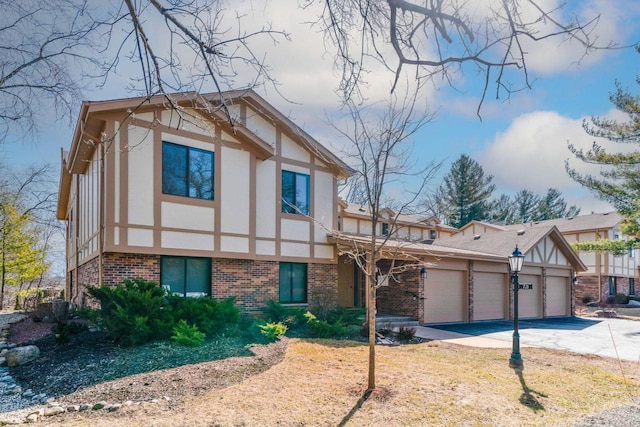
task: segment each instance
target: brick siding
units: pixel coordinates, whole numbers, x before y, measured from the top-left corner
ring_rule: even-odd
[[[218,299],[235,297],[237,306],[243,311],[256,313],[261,311],[269,300],[279,301],[279,262],[236,259],[213,258],[211,264],[211,297]],[[114,286],[126,279],[141,278],[145,280],[160,283],[160,273],[161,257],[157,255],[114,253],[106,253],[103,258],[103,284]],[[308,264],[308,304],[310,308],[321,306],[335,307],[337,305],[338,281],[337,264]],[[79,285],[74,287],[73,295],[69,293],[71,301],[82,306],[87,304],[86,286],[99,286],[98,257],[79,267]]]
[[[420,272],[420,268],[410,268],[405,271],[394,274],[395,279],[389,278],[389,285],[378,288],[376,294],[376,307],[378,312],[384,314],[390,314],[408,316],[415,320],[419,320],[421,315],[420,310],[422,294]],[[390,262],[385,260],[378,262],[378,266],[383,274],[387,272],[390,266]],[[396,268],[401,264],[396,261]]]

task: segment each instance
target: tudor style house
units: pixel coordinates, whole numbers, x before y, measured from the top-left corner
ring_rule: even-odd
[[[615,254],[607,252],[579,252],[578,255],[587,268],[584,272],[578,272],[575,290],[575,297],[577,304],[588,300],[597,301],[604,301],[618,294],[637,295],[636,285],[640,274],[640,252],[635,250],[630,250],[624,254]],[[498,231],[555,226],[569,243],[580,241],[594,241],[602,239],[628,239],[629,237],[622,234],[620,230],[620,225],[623,219],[617,212],[599,213],[520,224],[504,226],[473,221],[461,228],[460,233],[474,235]]]
[[[213,95],[181,94],[83,103],[70,148],[63,152],[57,217],[67,223],[67,298],[79,305],[85,304],[86,286],[114,285],[127,278],[141,278],[158,282],[172,292],[188,296],[209,295],[216,298],[234,297],[243,310],[258,311],[270,300],[296,304],[309,304],[317,293],[337,298],[338,257],[335,246],[326,235],[337,228],[338,209],[337,181],[349,176],[350,170],[343,162],[253,91],[232,91]],[[233,127],[224,108],[233,119]]]

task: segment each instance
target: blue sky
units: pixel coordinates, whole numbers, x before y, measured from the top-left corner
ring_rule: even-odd
[[[475,114],[481,89],[470,72],[457,77],[456,90],[443,86],[430,90],[425,99],[431,111],[437,112],[436,119],[415,136],[413,153],[419,163],[444,161],[439,178],[448,171],[451,163],[464,153],[468,154],[482,165],[487,174],[492,174],[497,188],[495,195],[527,189],[544,194],[549,186],[558,188],[569,203],[579,205],[584,213],[608,211],[612,209],[569,180],[564,170],[564,161],[572,156],[566,147],[568,141],[587,148],[593,140],[581,130],[582,120],[592,115],[601,116],[614,114],[608,97],[617,79],[634,93],[639,93],[635,80],[640,71],[640,54],[630,49],[595,52],[577,65],[574,46],[547,44],[532,47],[530,72],[535,81],[532,90],[513,95],[509,101],[487,101],[482,111],[482,122]],[[335,131],[325,121],[324,117],[336,110],[337,100],[332,91],[337,82],[331,54],[326,52],[321,37],[306,24],[310,19],[306,12],[291,9],[290,2],[275,0],[268,9],[256,10],[254,2],[248,0],[234,3],[234,7],[254,7],[249,16],[258,22],[266,18],[272,21],[275,27],[286,28],[291,34],[291,42],[282,41],[276,47],[270,42],[255,47],[265,51],[273,73],[280,83],[279,89],[292,103],[284,99],[270,89],[263,96],[326,146],[335,147],[340,145]],[[61,147],[68,150],[74,125],[56,118],[53,111],[43,111],[39,131],[31,141],[12,142],[0,146],[0,158],[13,165],[49,162],[59,165]],[[597,11],[603,15],[596,31],[603,42],[613,41],[623,46],[640,42],[640,3],[632,0],[592,0],[568,2],[577,12],[588,14]],[[138,70],[120,65],[119,74],[110,79],[105,88],[86,91],[85,99],[96,100],[126,97],[127,75]],[[372,96],[388,94],[389,74],[372,75]],[[555,4],[556,0],[544,0],[548,4]],[[573,159],[572,165],[581,166]]]

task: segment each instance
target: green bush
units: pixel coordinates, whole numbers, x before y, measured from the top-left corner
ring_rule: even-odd
[[[115,287],[105,286],[98,288],[89,288],[89,294],[99,300],[101,305],[100,314],[104,326],[112,338],[124,345],[135,345],[154,340],[168,339],[181,320],[197,328],[198,332],[208,335],[221,332],[228,324],[236,324],[240,321],[239,313],[233,298],[217,301],[211,298],[186,298],[169,294],[165,289],[152,282],[148,282],[140,279],[124,281]]]
[[[199,331],[198,327],[195,325],[190,325],[183,319],[178,322],[178,323],[173,329],[173,334],[171,339],[179,345],[195,347],[201,346],[205,339],[205,334]]]
[[[189,324],[197,326],[199,330],[207,335],[215,334],[222,331],[226,324],[237,324],[240,320],[238,308],[235,305],[235,300],[230,298],[220,301],[210,298],[186,298],[179,296],[169,296],[167,309],[170,313],[175,322],[182,320],[186,320]]]
[[[169,311],[163,309],[163,303],[167,295],[165,289],[159,286],[154,282],[148,282],[140,279],[126,280],[116,286],[104,286],[88,289],[89,294],[100,301],[101,306],[100,313],[105,327],[112,338],[124,345],[136,345],[156,339],[164,339],[168,338],[174,323]]]
[[[324,320],[319,320],[316,316],[309,312],[308,311],[305,315],[309,329],[310,336],[317,338],[330,338],[342,336],[346,334],[347,330],[346,326],[340,321],[334,323],[330,323]]]
[[[270,342],[274,341],[285,334],[288,329],[287,326],[280,322],[275,323],[269,322],[270,323],[258,324],[258,328],[261,330],[261,334]]]
[[[71,336],[77,334],[81,333],[88,330],[88,327],[84,324],[77,322],[58,322],[51,328],[55,338],[56,343],[60,344],[69,342]]]
[[[287,307],[276,301],[269,300],[265,308],[265,312],[267,321],[276,323],[281,322],[290,327],[294,327],[303,324],[307,321],[304,316],[305,310],[301,308]]]
[[[628,304],[629,297],[627,295],[619,293],[618,292],[615,296],[615,302],[618,304]]]

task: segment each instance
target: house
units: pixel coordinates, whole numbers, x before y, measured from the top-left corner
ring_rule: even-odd
[[[520,317],[525,318],[542,318],[573,315],[573,276],[586,268],[556,226],[550,226],[527,230],[497,230],[487,234],[453,233],[458,230],[440,224],[435,218],[403,225],[408,229],[424,227],[421,231],[385,235],[380,225],[378,243],[383,249],[382,258],[376,265],[383,276],[388,270],[392,258],[397,265],[408,267],[399,269],[378,289],[376,305],[379,313],[408,316],[424,324],[467,322],[510,319],[513,315],[512,285],[507,258],[517,246],[526,257],[519,281],[532,285],[520,294]],[[338,295],[357,294],[353,299],[339,298],[341,305],[357,304],[364,297],[360,290],[363,276],[353,261],[354,253],[371,243],[367,232],[372,226],[366,224],[366,208],[342,206],[342,230],[333,234],[332,239],[338,246]],[[392,211],[381,211],[382,223],[387,219],[392,223]],[[422,239],[425,235],[432,237],[435,229],[436,239]],[[353,226],[357,217],[358,227]]]
[[[576,303],[583,303],[589,301],[604,301],[617,294],[636,295],[636,284],[638,280],[640,263],[640,254],[633,249],[624,254],[588,252],[580,251],[578,255],[588,270],[578,273],[575,294]],[[594,241],[602,239],[630,239],[622,234],[619,228],[623,219],[617,212],[593,214],[513,225],[503,226],[473,221],[460,229],[460,234],[482,234],[494,231],[508,230],[555,226],[569,243],[577,242]]]
[[[157,282],[174,293],[190,296],[209,295],[216,298],[235,297],[240,309],[257,312],[270,300],[293,304],[311,304],[314,298],[337,299],[338,258],[335,245],[328,241],[327,230],[337,229],[338,209],[337,181],[350,176],[350,170],[343,162],[253,91],[232,91],[213,95],[181,94],[83,103],[69,151],[63,151],[57,217],[66,222],[67,298],[79,305],[85,304],[87,286],[114,285],[127,278],[141,278]],[[222,96],[234,124],[232,128],[222,102]]]

